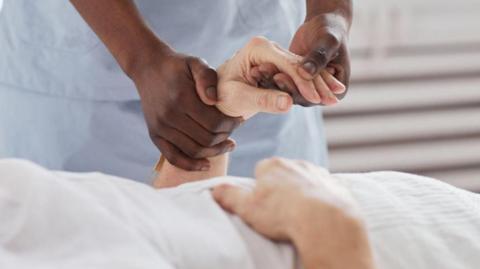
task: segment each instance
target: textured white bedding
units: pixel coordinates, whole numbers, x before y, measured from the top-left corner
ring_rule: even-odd
[[[139,268],[243,268],[266,268],[291,269],[295,267],[295,254],[291,246],[274,243],[256,234],[237,219],[224,213],[211,198],[209,188],[221,182],[228,182],[250,186],[254,184],[253,180],[227,177],[189,184],[173,189],[159,191],[138,183],[97,173],[85,174],[74,174],[48,171],[31,163],[17,160],[0,160],[0,268],[100,268],[104,269]],[[406,268],[480,268],[480,199],[478,195],[457,189],[431,179],[393,172],[379,172],[367,174],[335,175],[350,189],[362,208],[378,265],[383,269]]]

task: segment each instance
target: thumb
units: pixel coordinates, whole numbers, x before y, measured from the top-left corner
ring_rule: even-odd
[[[282,92],[278,90],[266,89],[261,89],[252,87],[250,90],[250,95],[252,99],[250,102],[256,106],[257,111],[261,112],[272,113],[283,113],[288,112],[291,108],[293,104],[293,99],[288,93]]]
[[[218,79],[216,71],[208,65],[205,61],[198,58],[191,57],[188,62],[195,84],[196,91],[200,99],[207,105],[214,105],[218,102],[217,85]]]
[[[326,68],[329,63],[336,57],[341,44],[336,37],[331,34],[325,34],[320,40],[316,42],[315,48],[308,53],[302,62],[298,69],[299,75],[305,79],[311,80],[321,73],[321,71]]]
[[[245,207],[247,200],[249,196],[249,191],[245,190],[240,187],[224,184],[213,188],[212,195],[215,200],[222,208],[231,213],[239,215],[242,215],[244,206]]]
[[[289,111],[293,104],[293,99],[289,94],[278,90],[266,89],[262,89],[246,84],[238,82],[234,82],[224,86],[230,90],[223,92],[220,101],[217,105],[217,108],[224,114],[234,117],[242,116],[246,120],[253,116],[258,112],[275,113],[283,113]]]

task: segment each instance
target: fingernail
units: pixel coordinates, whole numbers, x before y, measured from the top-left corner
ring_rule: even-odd
[[[278,99],[277,100],[276,104],[278,109],[281,110],[287,110],[289,106],[289,98],[285,96],[280,96],[276,98]]]
[[[317,68],[314,62],[310,61],[308,61],[303,64],[303,69],[311,75],[314,76],[316,74]]]
[[[216,87],[211,86],[206,89],[206,96],[211,100],[215,101],[219,100],[217,98],[217,92]]]

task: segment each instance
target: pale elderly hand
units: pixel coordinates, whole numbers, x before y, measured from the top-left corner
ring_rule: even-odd
[[[319,76],[313,80],[307,80],[301,77],[297,71],[300,63],[302,62],[303,58],[288,51],[278,46],[277,44],[262,37],[255,37],[243,48],[217,70],[219,79],[218,84],[218,93],[219,101],[216,107],[225,114],[232,117],[242,117],[246,120],[259,112],[278,113],[287,112],[291,107],[293,103],[292,97],[289,93],[271,89],[260,89],[258,86],[258,78],[254,77],[255,72],[251,72],[258,66],[262,66],[267,65],[275,68],[276,71],[288,79],[292,87],[294,87],[304,95],[320,102],[318,85],[324,85],[321,91],[330,92],[330,88],[334,87],[334,90],[344,87],[340,82],[335,83],[331,82],[336,80],[333,75],[326,73],[323,77]]]
[[[271,64],[284,75],[289,77],[296,88],[305,93],[318,95],[314,82],[301,78],[297,71],[302,58],[280,47],[263,37],[255,37],[243,48],[217,70],[218,76],[217,92],[218,96],[217,108],[226,115],[232,117],[241,117],[246,120],[259,112],[280,113],[288,112],[294,103],[290,94],[279,90],[259,88],[256,80],[252,75],[252,69],[263,64]],[[154,169],[161,174],[155,179],[154,185],[159,188],[176,186],[182,183],[225,175],[227,168],[226,154],[215,158],[209,158],[209,166],[205,166],[200,172],[185,171],[171,165],[168,161],[160,162]],[[202,148],[198,145],[190,144],[192,157],[211,155],[211,148]],[[320,76],[316,80],[323,80]]]
[[[237,215],[258,232],[272,239],[281,240],[293,240],[297,231],[312,223],[313,219],[320,220],[326,220],[324,226],[331,223],[332,217],[342,216],[348,218],[357,216],[355,203],[347,189],[334,178],[324,169],[304,161],[296,161],[277,158],[260,161],[256,168],[255,176],[257,180],[256,188],[249,190],[229,185],[222,185],[214,188],[213,195],[217,202],[226,210]],[[325,227],[334,229],[336,227]]]
[[[275,158],[260,162],[257,166],[256,172],[257,184],[253,190],[248,190],[238,187],[227,185],[217,186],[213,191],[213,197],[226,210],[237,215],[259,233],[271,239],[291,242],[296,248],[304,269],[326,268],[337,269],[351,268],[366,269],[375,268],[367,234],[354,200],[347,189],[335,178],[325,170],[303,161],[293,161]]]

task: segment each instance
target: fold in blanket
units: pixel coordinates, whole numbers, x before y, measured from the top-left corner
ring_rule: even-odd
[[[81,174],[48,171],[29,162],[17,160],[0,160],[0,268],[103,268],[200,268],[270,268],[287,269],[298,268],[294,250],[291,245],[272,242],[258,235],[238,219],[227,214],[216,205],[210,194],[210,187],[226,182],[252,188],[254,181],[250,179],[225,177],[182,185],[174,189],[156,190],[145,185],[124,179],[97,173]],[[346,184],[361,207],[379,269],[424,268],[480,268],[480,196],[428,178],[393,172],[376,172],[378,173],[334,175]]]

